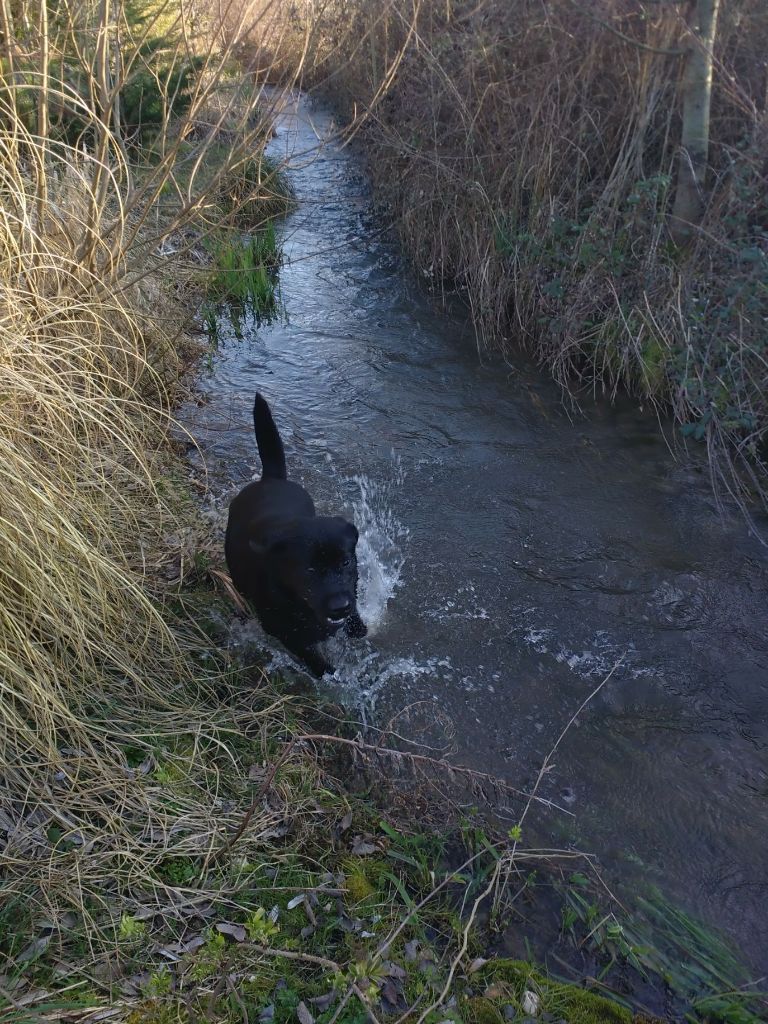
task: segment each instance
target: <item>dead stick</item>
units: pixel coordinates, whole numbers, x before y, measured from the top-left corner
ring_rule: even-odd
[[[339,964],[327,958],[321,956],[274,948],[252,943],[243,943],[238,945],[243,949],[253,950],[261,954],[294,960],[298,960],[309,963],[315,964],[337,972],[341,972],[341,968]]]
[[[217,851],[211,851],[207,857],[203,867],[203,872],[207,871],[208,865],[217,860],[234,846],[248,826],[261,801],[268,791],[278,770],[285,762],[296,744],[303,737],[294,737],[288,744],[280,757],[276,760],[259,790],[247,810],[238,828],[232,837]]]

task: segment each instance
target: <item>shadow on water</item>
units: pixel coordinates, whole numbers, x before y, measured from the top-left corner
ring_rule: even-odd
[[[185,416],[205,454],[222,517],[230,494],[259,473],[250,410],[257,387],[271,400],[286,443],[290,473],[308,485],[321,509],[347,508],[361,528],[362,604],[372,629],[367,642],[341,650],[336,691],[383,721],[415,701],[432,701],[454,724],[457,759],[522,786],[530,785],[549,749],[577,707],[615,665],[615,673],[564,739],[541,793],[567,805],[573,816],[540,813],[535,829],[553,845],[599,851],[604,871],[620,892],[657,882],[668,899],[727,933],[758,970],[768,970],[768,764],[767,671],[768,560],[737,515],[719,515],[701,466],[673,459],[654,419],[626,403],[593,407],[570,418],[554,385],[522,358],[511,365],[480,360],[464,313],[444,315],[405,271],[371,212],[368,190],[355,155],[336,144],[331,113],[301,100],[280,114],[272,155],[288,160],[299,204],[282,225],[281,320],[268,326],[244,322],[236,334],[223,318],[213,373],[202,383],[208,401]]]

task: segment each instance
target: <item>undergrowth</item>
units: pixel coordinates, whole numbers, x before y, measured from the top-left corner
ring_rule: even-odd
[[[706,447],[718,493],[728,492],[742,505],[768,494],[765,453],[768,413],[765,322],[768,315],[768,223],[766,157],[768,116],[761,56],[768,40],[768,11],[762,0],[722,5],[716,42],[708,190],[704,220],[689,251],[678,251],[670,240],[669,217],[675,189],[680,127],[679,80],[690,6],[636,0],[556,1],[543,5],[537,0],[423,0],[391,0],[379,5],[350,0],[287,18],[285,36],[270,50],[288,71],[302,54],[305,79],[329,95],[363,137],[379,199],[389,210],[418,273],[436,288],[459,288],[470,304],[481,340],[508,352],[525,345],[576,400],[585,393],[623,390],[672,412],[680,428],[678,438]]]

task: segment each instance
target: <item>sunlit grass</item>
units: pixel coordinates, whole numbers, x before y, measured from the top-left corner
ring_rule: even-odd
[[[249,236],[232,233],[212,244],[213,269],[209,279],[208,290],[209,298],[215,301],[249,306],[258,317],[267,318],[275,312],[277,304],[277,271],[281,261],[281,251],[277,241],[274,225],[271,221],[265,228]]]

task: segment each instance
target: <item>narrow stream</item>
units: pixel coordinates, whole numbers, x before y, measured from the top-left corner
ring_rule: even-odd
[[[718,514],[703,467],[672,458],[654,418],[625,403],[596,405],[570,417],[554,384],[522,358],[511,365],[480,359],[466,314],[444,315],[406,269],[371,211],[369,191],[356,155],[338,144],[330,111],[302,99],[282,110],[272,154],[288,160],[299,207],[283,222],[282,317],[270,326],[246,320],[239,333],[222,317],[220,349],[210,376],[201,383],[207,401],[185,417],[206,456],[217,510],[259,469],[251,420],[252,393],[259,388],[271,401],[285,440],[290,473],[310,488],[320,509],[352,513],[361,530],[362,608],[372,627],[369,639],[337,651],[338,679],[327,684],[380,723],[415,702],[423,702],[396,727],[432,741],[453,729],[454,759],[530,787],[546,754],[583,700],[613,668],[613,675],[564,738],[541,792],[571,812],[538,811],[535,828],[554,844],[597,852],[607,879],[623,894],[655,882],[671,901],[727,933],[757,971],[768,971],[768,774],[767,669],[768,556],[738,517]]]

